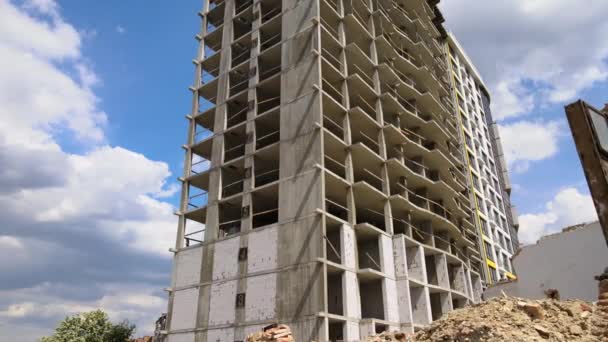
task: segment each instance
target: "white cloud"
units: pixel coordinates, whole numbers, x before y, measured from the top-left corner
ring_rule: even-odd
[[[20,240],[12,236],[1,236],[0,234],[0,246],[2,246],[2,249],[6,251],[10,248],[13,249],[23,249],[24,247]]]
[[[551,201],[547,203],[544,211],[533,214],[525,214],[519,216],[520,227],[519,230],[519,238],[522,243],[527,244],[535,243],[541,236],[561,231],[561,229],[576,224],[598,220],[591,196],[583,194],[576,189],[570,187],[561,190]]]
[[[122,26],[121,25],[117,25],[116,28],[116,32],[120,34],[122,34],[126,33],[126,29]]]
[[[564,135],[565,128],[563,122],[553,121],[544,122],[540,121],[535,122],[531,121],[523,120],[510,124],[499,125],[500,134],[502,142],[505,158],[511,170],[518,173],[526,171],[532,162],[537,162],[555,156],[559,151],[559,144],[560,138]]]
[[[605,16],[608,11],[608,1],[583,0],[579,1],[563,0],[510,0],[504,1],[451,0],[440,2],[447,21],[447,27],[453,31],[464,46],[487,82],[493,96],[493,113],[497,120],[529,113],[537,106],[549,103],[559,103],[571,100],[594,83],[608,79],[608,66],[605,61],[608,56],[608,22]]]
[[[166,249],[174,243],[176,222],[171,204],[160,200],[174,194],[180,188],[166,182],[171,173],[166,163],[151,160],[142,154],[109,144],[104,130],[109,117],[103,110],[93,88],[102,82],[82,53],[82,40],[88,38],[61,17],[59,5],[53,0],[27,0],[20,7],[7,0],[0,0],[0,134],[0,218],[0,250],[9,252],[13,257],[0,263],[0,341],[13,341],[17,330],[20,341],[35,341],[65,315],[101,308],[107,311],[113,319],[128,319],[138,324],[142,332],[150,332],[155,319],[166,308],[164,295],[157,290],[168,281],[169,254]],[[67,140],[79,144],[78,153],[65,151],[61,142]]]
[[[22,321],[33,320],[44,321],[48,320],[55,321],[67,316],[100,309],[108,313],[110,319],[116,322],[126,319],[137,325],[139,334],[152,334],[154,327],[154,323],[166,305],[166,298],[160,297],[157,290],[144,285],[109,284],[104,286],[102,290],[105,294],[98,298],[79,300],[71,300],[48,294],[48,283],[37,287],[18,290],[9,292],[0,291],[1,295],[10,295],[16,297],[17,302],[6,307],[0,311],[0,318]],[[47,334],[52,333],[51,329],[41,332]]]

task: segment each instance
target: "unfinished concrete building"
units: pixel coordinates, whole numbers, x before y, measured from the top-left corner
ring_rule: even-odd
[[[204,2],[194,84],[192,110],[188,117],[189,127],[178,229],[165,335],[170,342],[243,341],[249,333],[275,321],[290,325],[297,341],[355,341],[387,329],[415,330],[454,309],[479,300],[482,287],[477,227],[473,223],[459,127],[450,86],[443,19],[437,7],[438,0],[216,0]]]
[[[451,73],[459,120],[464,141],[466,173],[470,178],[471,203],[474,210],[474,218],[479,229],[480,242],[479,247],[482,258],[486,284],[494,284],[501,280],[516,279],[511,262],[514,254],[519,249],[518,234],[518,219],[515,207],[511,205],[510,197],[511,187],[497,125],[494,121],[490,107],[490,95],[479,73],[455,37],[450,33],[447,39]]]

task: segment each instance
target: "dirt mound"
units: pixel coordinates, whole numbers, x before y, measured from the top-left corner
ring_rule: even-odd
[[[417,342],[426,341],[571,341],[608,341],[608,316],[596,306],[582,301],[526,300],[515,298],[496,298],[486,302],[454,311],[434,322],[427,328],[418,332],[413,336],[412,340]]]

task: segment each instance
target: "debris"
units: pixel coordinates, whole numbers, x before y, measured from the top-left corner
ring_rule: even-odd
[[[558,290],[556,289],[551,288],[544,291],[544,292],[548,299],[551,299],[560,300],[560,295]]]
[[[570,333],[574,335],[582,335],[583,333],[583,329],[578,325],[571,325],[569,329]]]
[[[247,342],[294,342],[290,328],[286,325],[273,324],[263,328],[263,331],[252,334],[247,337]]]
[[[608,319],[599,315],[599,307],[592,304],[577,300],[558,301],[553,299],[537,300],[529,300],[511,297],[507,298],[498,297],[479,304],[452,311],[433,323],[428,327],[417,332],[410,340],[416,342],[463,341],[488,341],[492,342],[505,341],[581,341],[585,342],[600,341],[608,341]]]
[[[544,319],[544,313],[542,308],[539,304],[533,303],[525,303],[527,304],[523,306],[523,310],[533,319],[540,319],[540,320]]]
[[[550,337],[551,333],[548,329],[540,325],[534,325],[534,329],[538,332],[541,337],[546,338]]]

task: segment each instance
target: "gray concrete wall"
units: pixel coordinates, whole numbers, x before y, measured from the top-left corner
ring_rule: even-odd
[[[540,240],[537,244],[523,247],[519,254],[515,256],[513,263],[519,279],[513,282],[500,284],[489,288],[484,292],[484,298],[490,298],[500,296],[502,290],[508,295],[534,299],[546,297],[544,291],[553,288],[559,291],[561,299],[580,299],[590,301],[597,301],[597,283],[594,279],[595,275],[600,274],[608,264],[608,248],[605,243],[599,222],[595,222],[579,228],[549,236]]]

